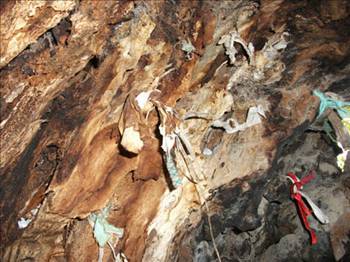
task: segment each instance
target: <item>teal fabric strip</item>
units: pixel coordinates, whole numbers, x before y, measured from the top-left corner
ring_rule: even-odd
[[[320,91],[316,90],[314,90],[313,93],[316,97],[317,96],[320,100],[319,112],[318,117],[322,115],[322,114],[327,108],[331,108],[336,110],[338,114],[342,119],[350,117],[350,112],[343,107],[347,106],[350,106],[350,102],[345,102],[336,100],[326,95]]]
[[[93,230],[94,236],[97,242],[100,247],[104,247],[108,241],[112,238],[113,234],[117,235],[120,239],[123,236],[124,230],[121,228],[116,227],[108,223],[107,219],[109,210],[109,207],[107,207],[103,209],[98,213],[93,213],[89,216],[89,220],[93,223],[94,227]]]
[[[176,188],[182,184],[182,180],[180,178],[175,164],[173,160],[171,155],[170,154],[166,154],[165,156],[165,160],[166,166],[170,176],[173,186]]]

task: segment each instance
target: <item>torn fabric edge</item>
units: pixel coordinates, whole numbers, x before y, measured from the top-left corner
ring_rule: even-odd
[[[238,32],[235,30],[228,33],[230,34],[223,35],[220,39],[218,43],[219,45],[223,44],[226,50],[225,54],[229,56],[230,64],[234,64],[236,60],[236,57],[235,57],[238,52],[236,48],[234,47],[234,43],[239,43],[243,48],[247,54],[249,59],[249,63],[252,64],[253,62],[254,47],[252,43],[247,44],[240,36]]]
[[[88,219],[90,224],[93,228],[93,230],[94,236],[97,242],[100,247],[104,247],[107,243],[109,241],[112,239],[113,235],[115,235],[119,238],[123,238],[124,231],[122,228],[114,227],[116,226],[110,224],[107,220],[109,209],[109,207],[105,207],[105,208],[100,211],[102,212],[97,212],[90,214],[89,218]]]
[[[182,184],[182,180],[179,176],[177,168],[174,160],[171,154],[171,151],[174,146],[176,142],[176,135],[174,134],[165,134],[165,129],[164,127],[160,125],[159,128],[160,133],[162,136],[162,143],[161,147],[165,154],[163,154],[163,158],[168,172],[173,185],[176,188]]]
[[[30,218],[21,217],[17,222],[17,223],[19,229],[24,229],[28,227],[31,222],[35,219],[41,206],[41,204],[40,203],[37,207],[33,208],[30,212]]]
[[[348,118],[350,118],[350,110],[346,108],[350,106],[350,102],[346,102],[334,99],[320,91],[314,89],[313,94],[316,96],[320,99],[319,112],[318,117],[320,117],[324,111],[328,108],[331,108],[336,110],[341,119]]]
[[[327,108],[335,109],[340,118],[342,123],[350,135],[350,102],[346,102],[338,100],[315,89],[312,93],[320,99],[319,112],[318,117],[320,117]],[[332,141],[336,143],[338,147],[343,151],[337,155],[337,165],[343,173],[344,172],[345,164],[349,150],[345,150],[342,144],[337,140],[330,134],[330,130],[332,129],[326,121],[323,126],[326,133]]]
[[[169,174],[173,185],[175,188],[179,187],[182,183],[182,179],[180,178],[178,173],[177,168],[173,159],[171,155],[167,154],[165,154],[164,157],[165,163]]]
[[[248,128],[255,125],[259,124],[262,122],[261,117],[266,117],[265,113],[261,105],[258,106],[249,108],[248,113],[246,120],[246,122],[242,124],[240,124],[233,118],[231,118],[225,121],[220,120],[216,120],[212,123],[212,127],[222,128],[227,132],[225,133],[231,134],[239,131],[243,131]],[[233,122],[234,126],[235,127],[232,127],[231,122]]]
[[[118,238],[122,238],[124,234],[124,229],[116,227],[108,222],[107,219],[110,207],[108,205],[99,212],[92,213],[88,218],[89,223],[93,229],[94,237],[99,246],[98,261],[101,262],[103,261],[104,251],[104,247],[107,243],[110,247],[114,258],[115,258],[115,252],[112,245],[110,241],[115,234]]]
[[[186,57],[189,61],[191,58],[192,53],[197,49],[193,46],[193,45],[191,41],[188,38],[186,42],[186,40],[182,40],[181,43],[181,50],[185,52],[186,53]]]
[[[143,110],[144,109],[146,105],[149,101],[150,96],[153,91],[154,90],[149,90],[151,91],[144,91],[139,93],[135,99],[137,103],[141,110]]]
[[[17,224],[19,229],[23,229],[29,226],[29,225],[32,221],[32,219],[26,219],[22,217],[17,221]]]
[[[296,202],[302,222],[307,230],[310,234],[311,240],[311,244],[313,245],[317,243],[317,239],[316,235],[314,231],[310,226],[309,222],[307,218],[313,213],[318,220],[323,224],[329,223],[329,219],[315,203],[311,199],[307,194],[301,191],[303,185],[309,182],[314,179],[315,173],[313,170],[308,175],[300,179],[293,173],[288,173],[287,178],[293,183],[290,188],[291,198]],[[312,213],[304,203],[303,199],[304,198],[311,208]]]
[[[350,150],[345,150],[340,142],[337,142],[338,147],[341,148],[342,151],[343,152],[337,155],[337,164],[339,168],[340,168],[342,172],[344,172],[345,164],[348,155]]]

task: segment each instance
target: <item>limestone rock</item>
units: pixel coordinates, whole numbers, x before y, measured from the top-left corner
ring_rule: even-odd
[[[98,259],[99,249],[88,221],[89,214],[109,207],[108,223],[124,230],[124,237],[112,239],[111,247],[104,247],[103,261],[113,260],[113,253],[130,261],[281,261],[290,259],[308,261],[345,260],[349,257],[346,218],[350,212],[349,189],[350,160],[349,155],[343,172],[335,165],[339,148],[314,124],[318,111],[319,102],[312,90],[329,91],[349,102],[350,48],[349,1],[310,1],[273,0],[193,1],[181,0],[137,1],[59,0],[53,1],[0,1],[1,26],[0,41],[1,116],[0,129],[0,209],[1,261],[93,261]],[[312,220],[311,225],[316,231],[319,241],[318,245],[310,246],[308,235],[300,222],[295,204],[290,198],[288,181],[284,177],[290,171],[302,176],[311,169],[316,171],[318,177],[304,188],[310,196],[330,218],[330,225],[323,226]],[[235,133],[229,133],[212,123],[245,123],[250,108],[263,108],[264,114],[257,123]],[[183,184],[174,189],[164,159],[171,157]],[[169,152],[163,152],[159,125],[165,123],[164,132],[172,134],[176,142]],[[231,58],[219,40],[233,32],[236,39],[226,38]],[[141,102],[138,94],[148,94]],[[26,223],[18,228],[18,221]]]

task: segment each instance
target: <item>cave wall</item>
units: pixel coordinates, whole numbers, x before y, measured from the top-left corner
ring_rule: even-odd
[[[289,171],[302,173],[314,167],[323,179],[317,179],[313,186],[326,187],[326,196],[335,190],[340,192],[339,210],[326,209],[335,214],[327,228],[323,230],[326,240],[319,246],[329,258],[335,252],[328,237],[338,220],[349,215],[349,188],[344,181],[349,172],[348,168],[343,174],[334,165],[335,153],[328,153],[318,168],[313,158],[302,169],[298,161],[288,161],[297,150],[282,150],[282,145],[295,143],[295,132],[303,142],[312,141],[329,150],[317,135],[304,134],[317,115],[319,102],[312,90],[331,91],[349,100],[349,62],[350,46],[349,1],[296,1],[287,0],[255,1],[92,1],[77,1],[1,1],[1,47],[0,51],[1,105],[1,156],[0,163],[1,257],[6,261],[36,260],[41,261],[88,261],[97,259],[98,247],[87,219],[91,213],[110,205],[109,223],[125,229],[124,235],[115,245],[116,253],[121,252],[131,261],[167,261],[174,259],[206,261],[216,259],[212,241],[205,229],[208,215],[212,216],[214,236],[219,250],[229,261],[242,259],[249,253],[250,259],[269,260],[284,243],[295,243],[295,250],[301,243],[306,250],[307,235],[300,225],[282,177]],[[159,89],[156,101],[175,110],[178,117],[177,126],[190,143],[193,153],[187,170],[184,164],[177,163],[184,183],[174,191],[164,164],[159,131],[160,113],[154,109],[145,117],[133,102],[139,92]],[[211,127],[214,120],[233,116],[242,124],[249,108],[258,105],[264,107],[265,115],[261,123],[238,133],[230,134]],[[237,32],[244,42],[255,47],[251,55],[237,42],[236,62],[231,64],[219,39],[233,31]],[[136,154],[129,154],[122,145],[123,126],[136,124],[145,146]],[[19,230],[17,220],[27,216],[34,208],[39,210],[27,228]],[[315,255],[308,258],[304,249],[297,254],[307,261],[322,260]],[[195,48],[191,53],[184,50],[184,40]],[[105,262],[113,258],[109,248],[105,248]],[[226,254],[231,247],[226,242],[243,253]],[[258,231],[271,240],[255,239]],[[249,246],[256,254],[239,247],[240,243]],[[321,166],[329,162],[333,166],[324,171]],[[211,154],[203,154],[204,149],[209,149]],[[315,147],[319,155],[324,152]]]
[[[262,176],[258,174],[224,185],[213,192],[210,204],[210,210],[217,210],[210,213],[214,237],[222,261],[347,261],[350,255],[349,240],[349,186],[350,176],[346,173],[340,175],[336,160],[337,149],[327,142],[322,134],[299,129],[281,146],[275,162],[270,170]],[[289,188],[290,184],[285,175],[292,170],[301,175],[306,173],[310,170],[315,170],[317,175],[315,179],[304,186],[304,190],[330,218],[330,224],[322,225],[313,217],[309,219],[311,225],[315,230],[317,238],[317,244],[311,245],[309,235],[302,224],[294,202],[290,198]],[[190,261],[193,255],[195,261],[214,261],[216,257],[213,247],[207,216],[203,216],[200,222],[194,225],[189,223],[186,224],[188,231],[177,235],[179,248],[171,254],[176,261]]]

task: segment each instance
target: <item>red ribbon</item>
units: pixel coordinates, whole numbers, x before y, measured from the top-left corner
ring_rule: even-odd
[[[304,184],[308,183],[309,182],[313,179],[315,178],[315,171],[310,171],[308,175],[304,177],[300,180],[297,177],[294,173],[288,173],[288,177],[292,179],[294,183],[292,184],[290,188],[291,198],[295,200],[297,204],[301,219],[305,227],[310,234],[311,238],[311,244],[313,245],[317,243],[317,238],[315,233],[310,226],[308,221],[307,218],[313,213],[309,209],[304,202],[300,193],[299,192]],[[296,186],[296,191],[295,189]]]

